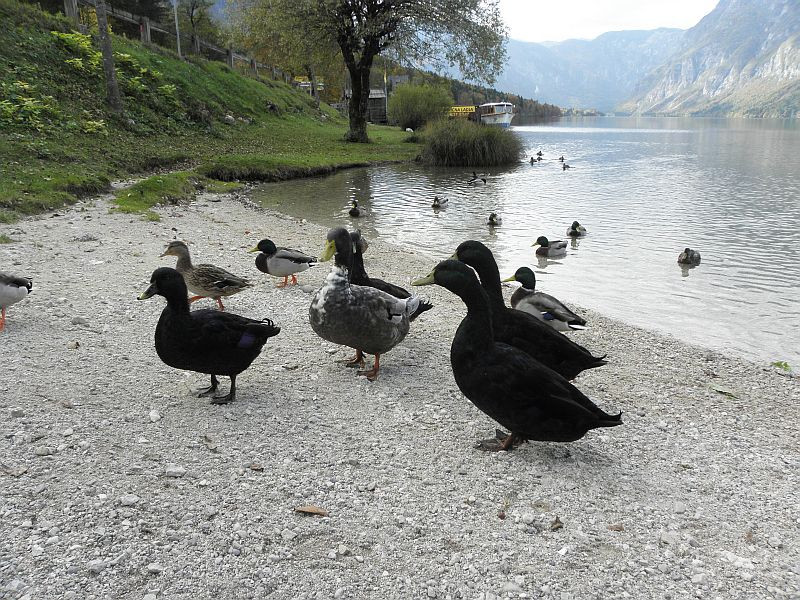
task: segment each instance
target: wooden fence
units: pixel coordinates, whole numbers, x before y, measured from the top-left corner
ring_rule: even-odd
[[[193,54],[200,55],[204,49],[208,57],[209,53],[214,59],[226,62],[232,70],[237,66],[237,62],[242,63],[257,77],[261,74],[268,74],[273,80],[282,80],[288,83],[292,84],[292,76],[274,67],[259,62],[247,55],[234,51],[232,47],[221,48],[202,39],[198,36],[193,36],[191,45]],[[148,44],[154,43],[152,33],[157,32],[170,38],[175,38],[178,47],[177,41],[184,41],[176,35],[174,28],[169,27],[152,20],[147,17],[133,14],[115,7],[107,2],[106,9],[108,16],[117,20],[134,24],[139,26],[140,36],[141,41]],[[64,13],[80,28],[79,4],[95,8],[95,0],[64,0]]]

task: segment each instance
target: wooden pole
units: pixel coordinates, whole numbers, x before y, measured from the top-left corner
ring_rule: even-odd
[[[229,67],[229,68],[233,69],[234,65],[234,56],[233,51],[231,47],[228,47],[227,52],[227,63]]]
[[[146,16],[141,18],[140,31],[141,41],[148,44],[151,43],[151,38],[150,19]]]
[[[175,28],[176,35],[177,53],[179,58],[182,58],[181,49],[180,37],[180,33],[178,21],[178,17],[177,6],[178,0],[173,0],[173,8]]]
[[[108,31],[108,27],[105,0],[96,0],[96,10],[100,42],[107,93],[107,101],[112,110],[117,113],[121,113],[123,108],[122,101],[116,77],[111,39]]]

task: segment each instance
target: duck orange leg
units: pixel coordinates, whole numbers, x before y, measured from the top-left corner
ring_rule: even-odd
[[[204,296],[201,296],[197,295],[189,298],[189,304],[194,303],[194,302],[204,298]]]
[[[356,348],[356,353],[354,357],[346,360],[344,362],[347,367],[359,367],[364,368],[365,364],[364,356],[362,351]]]
[[[3,331],[5,326],[6,314],[6,308],[2,307],[1,311],[0,322],[0,331]]]
[[[369,370],[359,371],[358,374],[363,375],[370,381],[375,381],[377,378],[379,370],[379,360],[380,354],[376,354],[373,368]]]
[[[225,308],[221,300],[221,297],[217,297],[216,300],[220,311],[224,312],[225,310]]]
[[[298,281],[294,273],[291,275],[292,285],[297,285],[298,283]]]
[[[282,283],[276,284],[276,287],[279,288],[283,288],[287,286],[288,282],[288,276],[284,276],[284,280]]]

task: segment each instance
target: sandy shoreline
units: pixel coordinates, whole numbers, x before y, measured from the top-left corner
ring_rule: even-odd
[[[306,321],[310,295],[300,289],[276,290],[274,280],[258,272],[246,250],[262,237],[315,254],[322,250],[326,230],[313,224],[251,208],[229,197],[213,203],[206,197],[187,207],[165,207],[157,224],[110,212],[106,199],[84,202],[61,214],[0,227],[19,243],[0,245],[0,269],[34,277],[34,294],[9,310],[7,330],[0,334],[0,432],[0,598],[450,598],[800,598],[800,432],[800,386],[797,379],[746,361],[705,350],[586,311],[591,328],[573,337],[596,354],[609,353],[610,365],[581,375],[575,384],[607,412],[623,411],[626,425],[567,444],[530,443],[511,453],[485,454],[473,449],[474,441],[493,432],[495,425],[460,395],[449,370],[449,342],[465,310],[458,299],[436,285],[425,289],[436,307],[419,318],[404,343],[384,357],[379,381],[371,384],[335,362],[349,354],[317,338]],[[154,268],[175,262],[157,257],[175,233],[190,244],[196,262],[211,262],[251,278],[257,286],[225,302],[233,313],[271,317],[283,330],[238,381],[236,403],[219,408],[189,394],[206,379],[165,367],[155,354],[151,337],[164,300],[135,301]],[[404,285],[436,263],[372,239],[365,261],[369,274]],[[302,284],[318,287],[329,267],[322,265],[298,276]],[[330,518],[304,517],[292,509],[308,503],[326,508]]]

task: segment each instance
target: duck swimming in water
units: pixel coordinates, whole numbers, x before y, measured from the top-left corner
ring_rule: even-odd
[[[586,321],[568,308],[560,301],[551,295],[535,291],[536,281],[534,272],[529,267],[521,267],[510,277],[502,281],[505,282],[517,281],[522,284],[512,295],[510,301],[512,308],[528,313],[539,319],[557,331],[567,331],[579,329],[585,329]]]
[[[567,236],[572,238],[581,237],[585,236],[587,232],[586,228],[579,223],[578,221],[574,221],[568,229],[566,233]]]
[[[592,429],[622,425],[621,414],[611,415],[602,410],[563,377],[519,349],[496,340],[488,297],[470,267],[460,261],[447,260],[438,264],[428,276],[414,281],[412,285],[438,284],[459,296],[467,307],[467,314],[459,326],[451,344],[450,357],[454,378],[460,390],[480,410],[509,430],[509,434],[500,443],[482,444],[483,448],[495,450],[510,450],[518,443],[528,440],[567,442],[578,440]]]
[[[477,272],[482,287],[488,296],[492,315],[494,339],[522,350],[535,359],[568,379],[573,379],[583,370],[600,367],[606,364],[604,357],[595,357],[586,349],[555,330],[540,320],[527,313],[507,307],[504,302],[499,271],[491,250],[479,241],[469,240],[459,245],[453,257],[463,262]]]
[[[360,217],[361,216],[361,212],[359,208],[357,200],[353,199],[351,205],[352,205],[348,213],[351,217],[356,218]]]
[[[155,331],[155,348],[160,359],[166,364],[174,368],[211,375],[211,386],[200,393],[199,397],[212,396],[211,404],[228,404],[236,399],[236,377],[251,365],[269,338],[278,334],[280,330],[270,319],[256,320],[225,312],[209,309],[190,311],[185,279],[176,269],[161,267],[153,272],[150,285],[137,299],[144,300],[160,294],[167,300],[167,306],[163,310]],[[214,396],[219,384],[217,376],[226,376],[230,378],[230,390],[226,396]]]
[[[486,184],[487,182],[487,178],[483,175],[479,176],[475,171],[472,172],[472,177],[468,182],[468,184],[474,185],[475,184],[481,183]]]
[[[284,281],[275,286],[280,288],[287,287],[289,275],[292,280],[292,286],[297,284],[296,274],[305,271],[317,263],[317,259],[294,249],[282,247],[277,247],[270,239],[262,239],[250,252],[260,252],[255,261],[256,267],[262,272],[278,277],[283,277]]]
[[[496,214],[498,213],[492,212],[489,216],[486,223],[488,225],[491,227],[497,227],[501,226],[503,221],[501,217]]]
[[[4,330],[6,319],[6,312],[8,307],[19,302],[28,296],[32,289],[32,278],[21,277],[0,271],[0,332]]]
[[[441,199],[437,196],[435,196],[431,206],[432,208],[437,209],[445,208],[448,204],[449,200],[445,198],[441,198]]]
[[[691,249],[687,247],[680,254],[677,261],[679,264],[690,265],[694,266],[699,265],[701,261],[701,257],[699,252]]]
[[[553,241],[549,241],[547,237],[541,235],[532,246],[539,246],[535,253],[537,256],[546,257],[562,256],[566,255],[567,242],[559,240]]]

